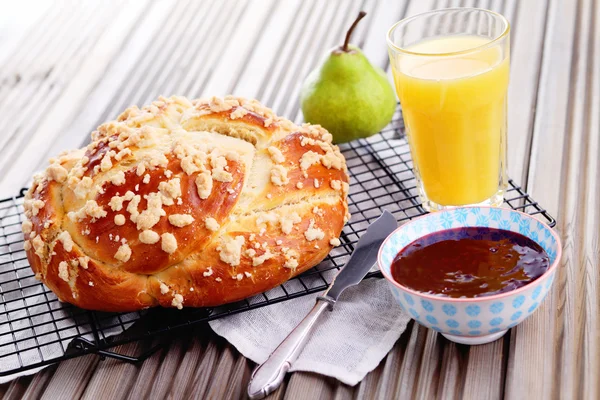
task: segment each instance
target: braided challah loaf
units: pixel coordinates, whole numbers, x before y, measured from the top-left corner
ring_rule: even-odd
[[[160,305],[166,307],[188,307],[213,306],[238,300],[270,289],[320,262],[339,241],[338,237],[348,217],[347,197],[348,179],[345,161],[338,148],[331,143],[331,135],[319,126],[297,125],[276,115],[256,101],[233,97],[189,101],[181,97],[161,98],[143,109],[131,106],[116,120],[104,124],[92,133],[92,142],[85,148],[65,153],[51,161],[45,172],[36,176],[25,198],[24,245],[33,271],[60,299],[83,308],[108,311],[129,311]]]

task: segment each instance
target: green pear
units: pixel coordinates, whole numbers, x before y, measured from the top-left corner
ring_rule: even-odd
[[[311,72],[303,83],[300,100],[304,118],[309,123],[321,125],[333,135],[334,142],[341,143],[370,136],[378,132],[391,121],[396,107],[396,99],[394,91],[383,70],[371,64],[359,48],[349,45],[349,39],[356,25],[367,13],[361,12],[347,33],[344,45],[331,51],[319,67]]]

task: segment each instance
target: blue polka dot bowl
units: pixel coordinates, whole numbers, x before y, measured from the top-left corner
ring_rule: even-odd
[[[471,345],[489,343],[501,337],[511,328],[520,323],[534,312],[547,295],[554,280],[561,255],[561,244],[558,236],[550,227],[531,216],[514,210],[494,207],[462,207],[428,214],[405,223],[388,236],[379,250],[378,259],[379,268],[388,282],[392,293],[403,311],[407,313],[419,323],[440,333],[450,340],[458,343]],[[531,283],[512,291],[490,296],[471,298],[452,298],[414,291],[394,281],[391,272],[391,264],[397,254],[406,246],[416,240],[432,233],[460,227],[484,227],[495,228],[517,232],[535,241],[546,251],[550,258],[550,267],[543,275]]]

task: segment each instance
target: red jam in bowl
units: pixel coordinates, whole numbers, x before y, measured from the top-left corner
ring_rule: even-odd
[[[392,263],[391,270],[394,280],[404,286],[420,292],[456,298],[489,296],[514,290],[536,280],[549,268],[550,262],[548,255],[541,246],[534,241],[516,232],[492,228],[469,227],[450,229],[430,234],[416,240],[401,250]]]

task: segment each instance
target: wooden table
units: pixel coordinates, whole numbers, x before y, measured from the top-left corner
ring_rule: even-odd
[[[347,26],[361,8],[369,13],[353,37],[374,63],[389,69],[385,39],[387,28],[401,18],[432,9],[453,6],[474,6],[498,10],[512,23],[512,65],[509,101],[509,174],[558,219],[557,229],[564,240],[563,260],[553,292],[534,315],[495,343],[470,348],[451,343],[436,333],[412,323],[385,360],[356,387],[348,387],[332,379],[305,373],[293,373],[271,398],[502,398],[600,398],[599,254],[600,188],[600,4],[591,0],[426,1],[381,0],[320,0],[126,1],[3,4],[0,16],[0,197],[12,196],[49,157],[64,149],[82,146],[93,128],[131,104],[146,104],[161,94],[196,96],[231,93],[257,98],[291,119],[300,119],[298,101],[299,84],[327,49],[339,44]],[[0,386],[0,396],[7,398],[166,398],[243,398],[252,364],[204,325],[172,338],[168,346],[138,366],[90,356],[74,359]],[[120,351],[138,352],[144,344],[123,345]]]

